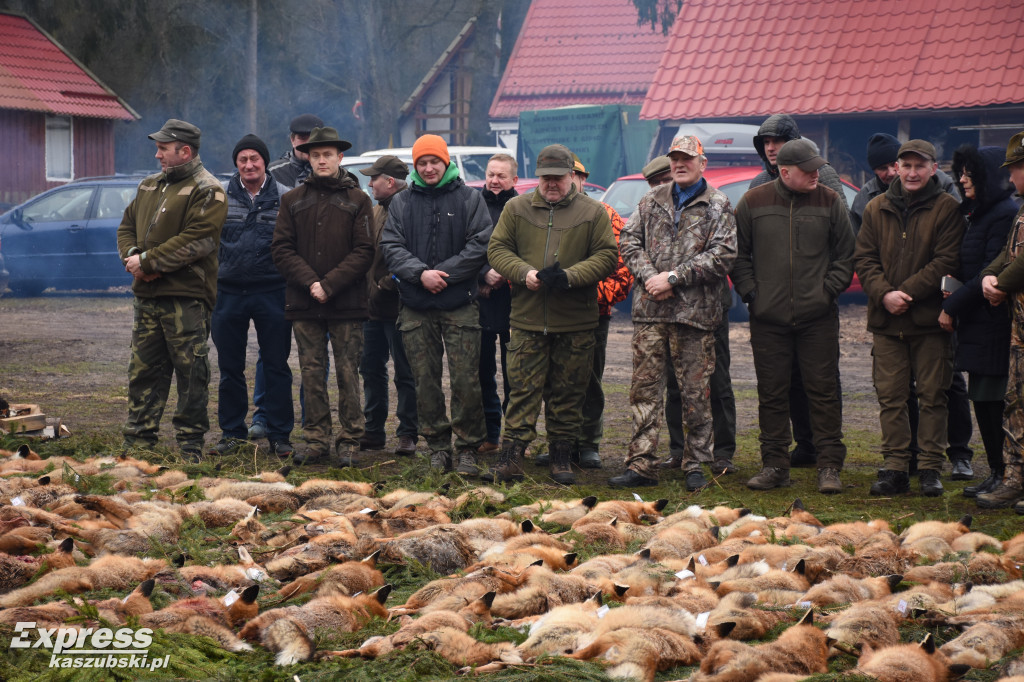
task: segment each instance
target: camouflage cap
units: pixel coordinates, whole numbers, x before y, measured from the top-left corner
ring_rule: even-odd
[[[930,142],[920,139],[912,139],[903,144],[899,149],[897,154],[897,158],[902,158],[905,154],[912,153],[934,162],[936,159],[936,151],[934,147]]]
[[[553,144],[545,147],[538,153],[535,176],[540,177],[546,175],[564,175],[573,171],[575,163],[572,152],[562,144]]]
[[[776,166],[795,166],[808,173],[815,171],[827,163],[819,154],[816,145],[809,140],[801,138],[786,142],[779,150],[776,159]]]
[[[704,149],[702,144],[698,137],[691,135],[674,138],[667,153],[669,156],[676,151],[692,157],[704,156]]]
[[[668,156],[664,155],[656,157],[643,167],[641,172],[646,180],[651,180],[656,177],[670,171],[670,160]]]
[[[1013,136],[1008,144],[1006,152],[1005,161],[1001,167],[1006,167],[1014,165],[1024,160],[1024,132],[1020,132]]]
[[[149,135],[148,138],[157,142],[172,142],[177,141],[189,145],[195,152],[199,148],[201,132],[199,128],[185,121],[171,118],[167,120],[160,130]]]
[[[369,168],[358,169],[360,173],[369,177],[374,177],[383,174],[394,178],[403,179],[407,177],[409,173],[408,165],[396,156],[390,155],[380,156]]]

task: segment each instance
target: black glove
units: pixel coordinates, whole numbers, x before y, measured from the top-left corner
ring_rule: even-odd
[[[543,282],[548,288],[557,289],[568,290],[570,287],[567,274],[564,270],[560,268],[560,263],[556,261],[554,264],[538,271],[537,278]]]

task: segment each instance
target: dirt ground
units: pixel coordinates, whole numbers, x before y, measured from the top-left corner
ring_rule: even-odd
[[[97,445],[119,443],[126,402],[126,375],[132,319],[132,298],[123,294],[106,293],[89,295],[47,294],[34,299],[0,298],[0,394],[12,402],[39,403],[48,415],[60,416],[73,434],[92,436]],[[844,396],[844,415],[847,438],[877,444],[877,409],[870,374],[870,336],[864,331],[865,311],[864,305],[844,305],[841,310],[841,373]],[[606,463],[604,472],[584,472],[583,482],[598,482],[620,466],[632,430],[628,396],[631,368],[630,340],[633,327],[627,317],[617,313],[612,322],[604,381],[606,393],[605,441],[601,450]],[[747,323],[732,323],[730,333],[732,356],[731,373],[737,400],[739,447],[736,460],[742,469],[756,472],[759,462],[756,443],[756,390]],[[211,341],[212,374],[210,411],[212,428],[206,440],[212,444],[219,438],[216,417],[217,385],[216,350]],[[161,428],[162,444],[173,447],[170,423],[174,402],[174,391]],[[251,330],[248,360],[250,382],[255,359],[255,332]],[[394,459],[389,451],[368,454],[367,464]],[[294,391],[297,404],[298,382],[298,357],[293,347],[291,363],[296,375]],[[389,449],[395,445],[393,424],[389,424]],[[663,435],[659,449],[667,453],[667,435]],[[298,430],[293,441],[302,446]]]

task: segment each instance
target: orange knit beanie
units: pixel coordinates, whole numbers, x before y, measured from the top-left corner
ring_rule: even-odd
[[[422,156],[427,155],[433,155],[443,160],[446,165],[450,163],[450,158],[447,145],[443,138],[437,135],[431,134],[427,134],[418,138],[415,142],[412,148],[413,164]]]

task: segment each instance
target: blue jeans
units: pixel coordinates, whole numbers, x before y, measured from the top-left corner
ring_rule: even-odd
[[[398,398],[396,415],[398,419],[397,435],[417,438],[418,430],[416,404],[415,379],[406,356],[401,334],[397,330],[395,320],[369,320],[363,323],[363,348],[359,371],[363,379],[365,428],[366,437],[385,438],[385,423],[389,409],[389,397],[387,364],[390,356],[394,363],[394,381]]]
[[[216,306],[212,315],[212,337],[218,351],[218,364],[220,372],[218,415],[219,425],[225,438],[245,438],[247,434],[245,420],[248,410],[248,392],[244,373],[250,319],[255,328],[263,365],[263,371],[266,388],[262,413],[265,417],[269,438],[276,441],[287,441],[294,426],[294,415],[292,395],[292,375],[288,360],[291,350],[291,324],[284,319],[284,289],[255,294],[236,294],[219,291]]]

